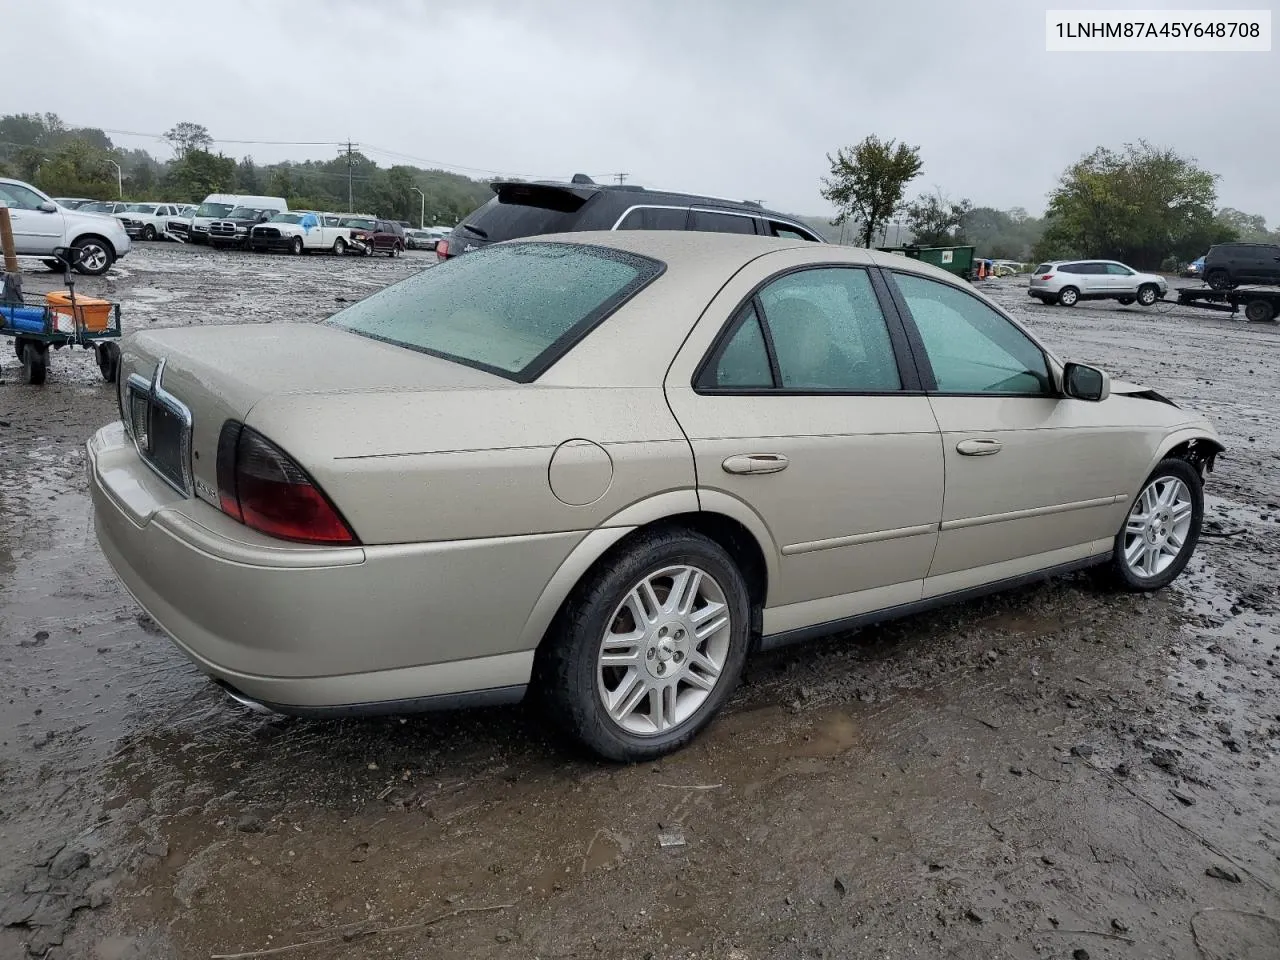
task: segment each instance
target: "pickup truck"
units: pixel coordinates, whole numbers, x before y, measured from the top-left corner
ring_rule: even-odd
[[[331,251],[338,255],[344,254],[351,243],[351,228],[338,225],[341,219],[339,215],[309,211],[290,211],[277,214],[265,223],[256,225],[251,229],[248,242],[249,248],[255,251],[286,251],[296,255],[312,251]]]
[[[121,221],[130,238],[150,241],[163,237],[167,230],[168,221],[172,218],[179,216],[183,206],[175,204],[143,202],[130,204],[122,211],[114,215]]]
[[[208,240],[210,246],[219,249],[230,247],[242,248],[246,246],[251,228],[266,222],[283,211],[278,209],[244,206],[236,206],[224,218],[211,221],[209,225]]]

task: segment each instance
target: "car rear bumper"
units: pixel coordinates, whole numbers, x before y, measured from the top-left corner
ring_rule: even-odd
[[[242,698],[284,712],[307,714],[393,712],[518,699],[529,679],[537,639],[529,640],[527,626],[549,579],[584,535],[574,533],[437,543],[347,547],[310,547],[258,535],[202,501],[180,497],[144,464],[118,421],[101,429],[88,443],[88,478],[95,511],[95,531],[104,554],[130,594],[200,669]],[[493,596],[476,596],[487,580]]]

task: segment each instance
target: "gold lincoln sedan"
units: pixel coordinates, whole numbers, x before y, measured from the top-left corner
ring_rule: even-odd
[[[226,325],[139,332],[123,343],[118,421],[101,429],[87,445],[98,542],[126,587],[187,656],[243,704],[299,715],[393,712],[512,701],[535,692],[556,721],[598,755],[623,761],[655,757],[688,743],[727,701],[751,652],[912,612],[1094,565],[1129,590],[1161,589],[1182,572],[1201,533],[1203,477],[1223,448],[1206,418],[1085,364],[1065,363],[970,285],[920,262],[862,249],[739,235],[642,231],[557,235],[498,244],[423,271],[316,324]]]

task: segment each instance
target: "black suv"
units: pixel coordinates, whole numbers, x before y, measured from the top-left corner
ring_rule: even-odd
[[[785,215],[766,210],[758,203],[650,190],[638,186],[597,184],[584,174],[576,174],[570,183],[497,181],[490,186],[497,195],[467,217],[436,248],[438,258],[442,260],[494,243],[528,236],[581,231],[638,229],[720,232],[782,237],[824,243],[814,230]]]
[[[1204,280],[1214,289],[1228,289],[1244,284],[1280,285],[1280,245],[1259,243],[1226,243],[1212,246],[1205,257],[1203,271]]]

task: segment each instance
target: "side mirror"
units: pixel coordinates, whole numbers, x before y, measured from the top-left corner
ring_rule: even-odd
[[[1108,374],[1100,369],[1079,363],[1069,362],[1064,366],[1063,377],[1064,394],[1069,397],[1092,402],[1099,402],[1107,399],[1110,394],[1110,379]]]
[[[56,212],[58,208],[56,204],[51,201],[44,201],[39,204],[37,208],[40,212],[48,213],[52,213]]]

